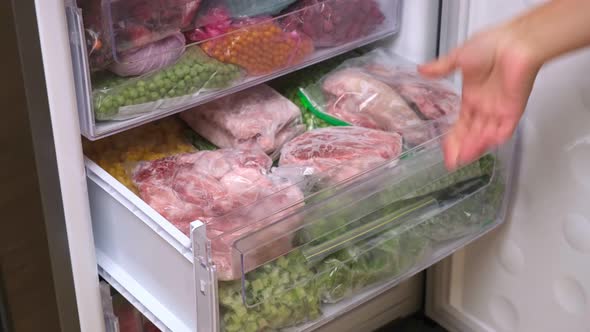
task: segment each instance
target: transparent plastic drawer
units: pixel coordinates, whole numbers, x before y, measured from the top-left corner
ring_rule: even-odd
[[[379,165],[336,184],[333,178],[346,163],[322,173],[299,173],[293,184],[219,218],[192,222],[189,237],[135,195],[122,176],[114,177],[92,161],[87,162],[94,231],[101,274],[112,284],[114,280],[144,306],[154,324],[176,331],[222,331],[313,330],[423,270],[501,224],[509,191],[514,147],[511,143],[454,172],[447,172],[440,147],[442,136],[407,150],[398,158]],[[300,193],[295,200],[284,199],[294,192]],[[445,128],[444,123],[430,123],[438,129]]]
[[[384,1],[374,0],[367,1],[351,0],[255,1],[232,1],[168,0],[164,1],[142,0],[122,1],[78,0],[78,7],[68,7],[72,52],[82,132],[87,138],[95,140],[195,106],[238,91],[397,33],[400,24],[401,0]]]
[[[306,197],[304,207],[282,213],[285,217],[235,240],[232,250],[234,265],[242,267],[241,280],[219,283],[220,325],[222,331],[257,331],[281,329],[321,319],[324,306],[335,305],[372,287],[394,284],[430,265],[499,224],[506,184],[497,153],[490,153],[472,164],[452,173],[447,173],[437,141],[406,153],[401,159],[390,162],[339,185]],[[229,233],[220,236],[233,238],[235,234]],[[215,246],[211,260],[215,262]]]

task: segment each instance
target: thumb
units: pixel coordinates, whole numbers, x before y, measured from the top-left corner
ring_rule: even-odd
[[[434,78],[445,76],[451,73],[457,69],[458,65],[458,57],[459,49],[456,49],[448,55],[440,58],[434,61],[427,64],[421,65],[418,67],[418,71],[423,75],[427,77]]]

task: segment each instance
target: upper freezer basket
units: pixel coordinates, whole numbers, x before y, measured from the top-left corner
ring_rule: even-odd
[[[235,92],[394,34],[399,28],[402,0],[383,1],[371,0],[252,0],[246,1],[222,0],[77,0],[78,8],[68,8],[72,51],[82,132],[88,139],[95,140],[204,103]]]

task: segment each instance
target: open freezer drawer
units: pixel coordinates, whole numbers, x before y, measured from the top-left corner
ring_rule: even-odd
[[[288,6],[294,1],[271,1],[255,0],[246,2],[231,0],[218,1],[182,0],[154,1],[150,0],[117,1],[80,0],[67,8],[81,131],[88,139],[95,140],[190,108],[261,83],[290,72],[395,34],[400,27],[401,0],[364,1],[344,0],[305,1]],[[255,16],[233,18],[242,13]],[[221,3],[221,9],[207,4]],[[345,36],[333,31],[346,31]]]
[[[221,218],[228,226],[224,232],[207,233],[208,226],[198,220],[192,223],[189,237],[177,229],[132,192],[92,161],[86,160],[98,262],[102,276],[116,284],[146,312],[147,317],[162,329],[174,331],[250,331],[287,329],[291,331],[314,330],[396,285],[476,239],[503,222],[507,186],[510,180],[513,148],[510,144],[455,172],[449,173],[444,166],[439,137],[405,152],[401,157],[336,184],[331,182],[339,167],[324,173],[307,176],[300,182]],[[290,190],[302,191],[301,199],[287,204],[272,204]]]

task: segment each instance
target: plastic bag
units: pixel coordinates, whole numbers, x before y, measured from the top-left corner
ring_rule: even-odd
[[[401,133],[406,144],[411,147],[419,145],[441,134],[436,125],[428,120],[437,120],[447,117],[451,119],[457,114],[460,100],[457,94],[440,82],[424,79],[417,74],[414,66],[399,58],[378,50],[361,57],[345,61],[341,66],[312,86],[302,88],[302,93],[310,110],[316,115],[327,122],[340,125],[345,124]]]
[[[84,0],[78,1],[82,11],[88,42],[90,66],[93,71],[103,69],[113,62],[122,62],[120,56],[122,52],[142,47],[170,36],[183,30],[189,28],[199,7],[201,0]]]
[[[429,80],[419,75],[414,68],[409,68],[405,66],[394,66],[377,63],[366,65],[366,70],[372,74],[377,76],[394,89],[398,93],[424,118],[428,120],[436,120],[448,116],[456,116],[460,108],[461,100],[460,96],[448,85],[441,81]]]
[[[339,66],[344,61],[351,58],[361,56],[360,50],[354,50],[322,62],[281,77],[276,79],[269,83],[274,89],[287,98],[300,108],[303,120],[307,130],[333,126],[331,124],[319,118],[312,113],[309,108],[304,105],[306,99],[302,97],[299,88],[314,84],[323,76]]]
[[[176,62],[184,52],[185,39],[183,33],[177,33],[169,37],[142,47],[123,52],[120,57],[120,62],[113,63],[109,67],[110,71],[122,77],[137,76],[149,73],[166,67]]]
[[[160,109],[172,108],[187,102],[204,91],[213,90],[227,87],[241,76],[240,70],[234,65],[222,63],[205,55],[198,47],[189,47],[175,64],[155,72],[136,78],[123,78],[103,73],[94,76],[93,83],[93,95],[95,119],[99,121],[112,120],[125,120]]]
[[[273,20],[269,18],[257,18],[233,22],[226,34],[203,42],[201,46],[206,53],[220,61],[237,65],[245,69],[249,75],[255,76],[267,74],[301,62],[314,51],[313,42],[305,35],[296,31],[286,32]]]
[[[237,147],[243,144],[249,145],[254,144],[269,154],[278,150],[286,142],[304,131],[301,121],[301,113],[295,105],[266,85],[260,85],[226,97],[185,112],[181,113],[180,117],[194,130],[202,136],[217,146],[222,148]]]
[[[143,161],[155,160],[182,153],[197,152],[187,137],[187,132],[192,131],[182,121],[175,117],[170,117],[165,119],[149,123],[139,127],[96,141],[83,140],[84,154],[87,156],[120,182],[133,192],[138,193],[127,171],[128,165]]]
[[[279,163],[279,167],[291,167],[296,166],[313,168],[315,172],[325,173],[329,183],[337,183],[387,161],[397,158],[402,153],[402,140],[399,134],[358,127],[352,127],[334,127],[318,129],[306,132],[287,143],[282,149]]]
[[[407,231],[403,232],[394,229],[341,250],[333,254],[324,260],[316,267],[319,277],[317,283],[324,303],[336,303],[362,289],[383,282],[389,282],[407,272],[413,267],[424,257],[429,245],[428,240]]]
[[[189,235],[191,222],[199,220],[207,224],[207,235],[211,242],[212,254],[219,280],[232,280],[240,278],[242,274],[266,262],[291,250],[291,229],[300,226],[300,220],[296,219],[280,224],[268,231],[260,239],[255,233],[252,239],[258,245],[263,241],[272,243],[256,247],[244,260],[243,264],[234,248],[234,242],[254,232],[271,224],[302,204],[303,198],[301,191],[288,180],[270,175],[269,171],[272,165],[271,159],[259,149],[223,149],[174,156],[149,162],[142,162],[133,171],[133,179],[142,199],[185,234]]]
[[[244,288],[241,281],[219,282],[219,295],[221,331],[230,332],[255,331],[273,331],[314,320],[321,316],[321,303],[318,289],[313,278],[313,273],[299,252],[296,250],[247,274]],[[247,307],[243,302],[243,293],[249,298],[259,299],[259,305]]]
[[[273,16],[279,14],[284,9],[296,1],[297,0],[204,0],[200,13],[206,13],[203,15],[198,15],[197,20],[197,26],[202,26],[205,21],[203,18],[208,16],[211,10],[222,9],[226,11],[228,16],[232,18],[241,18],[263,16]]]
[[[295,30],[300,31],[311,37],[316,47],[332,47],[342,45],[365,37],[376,31],[379,26],[385,21],[385,15],[381,12],[379,4],[374,0],[303,0],[298,2],[293,9],[294,13],[286,17],[282,22],[288,31]]]

